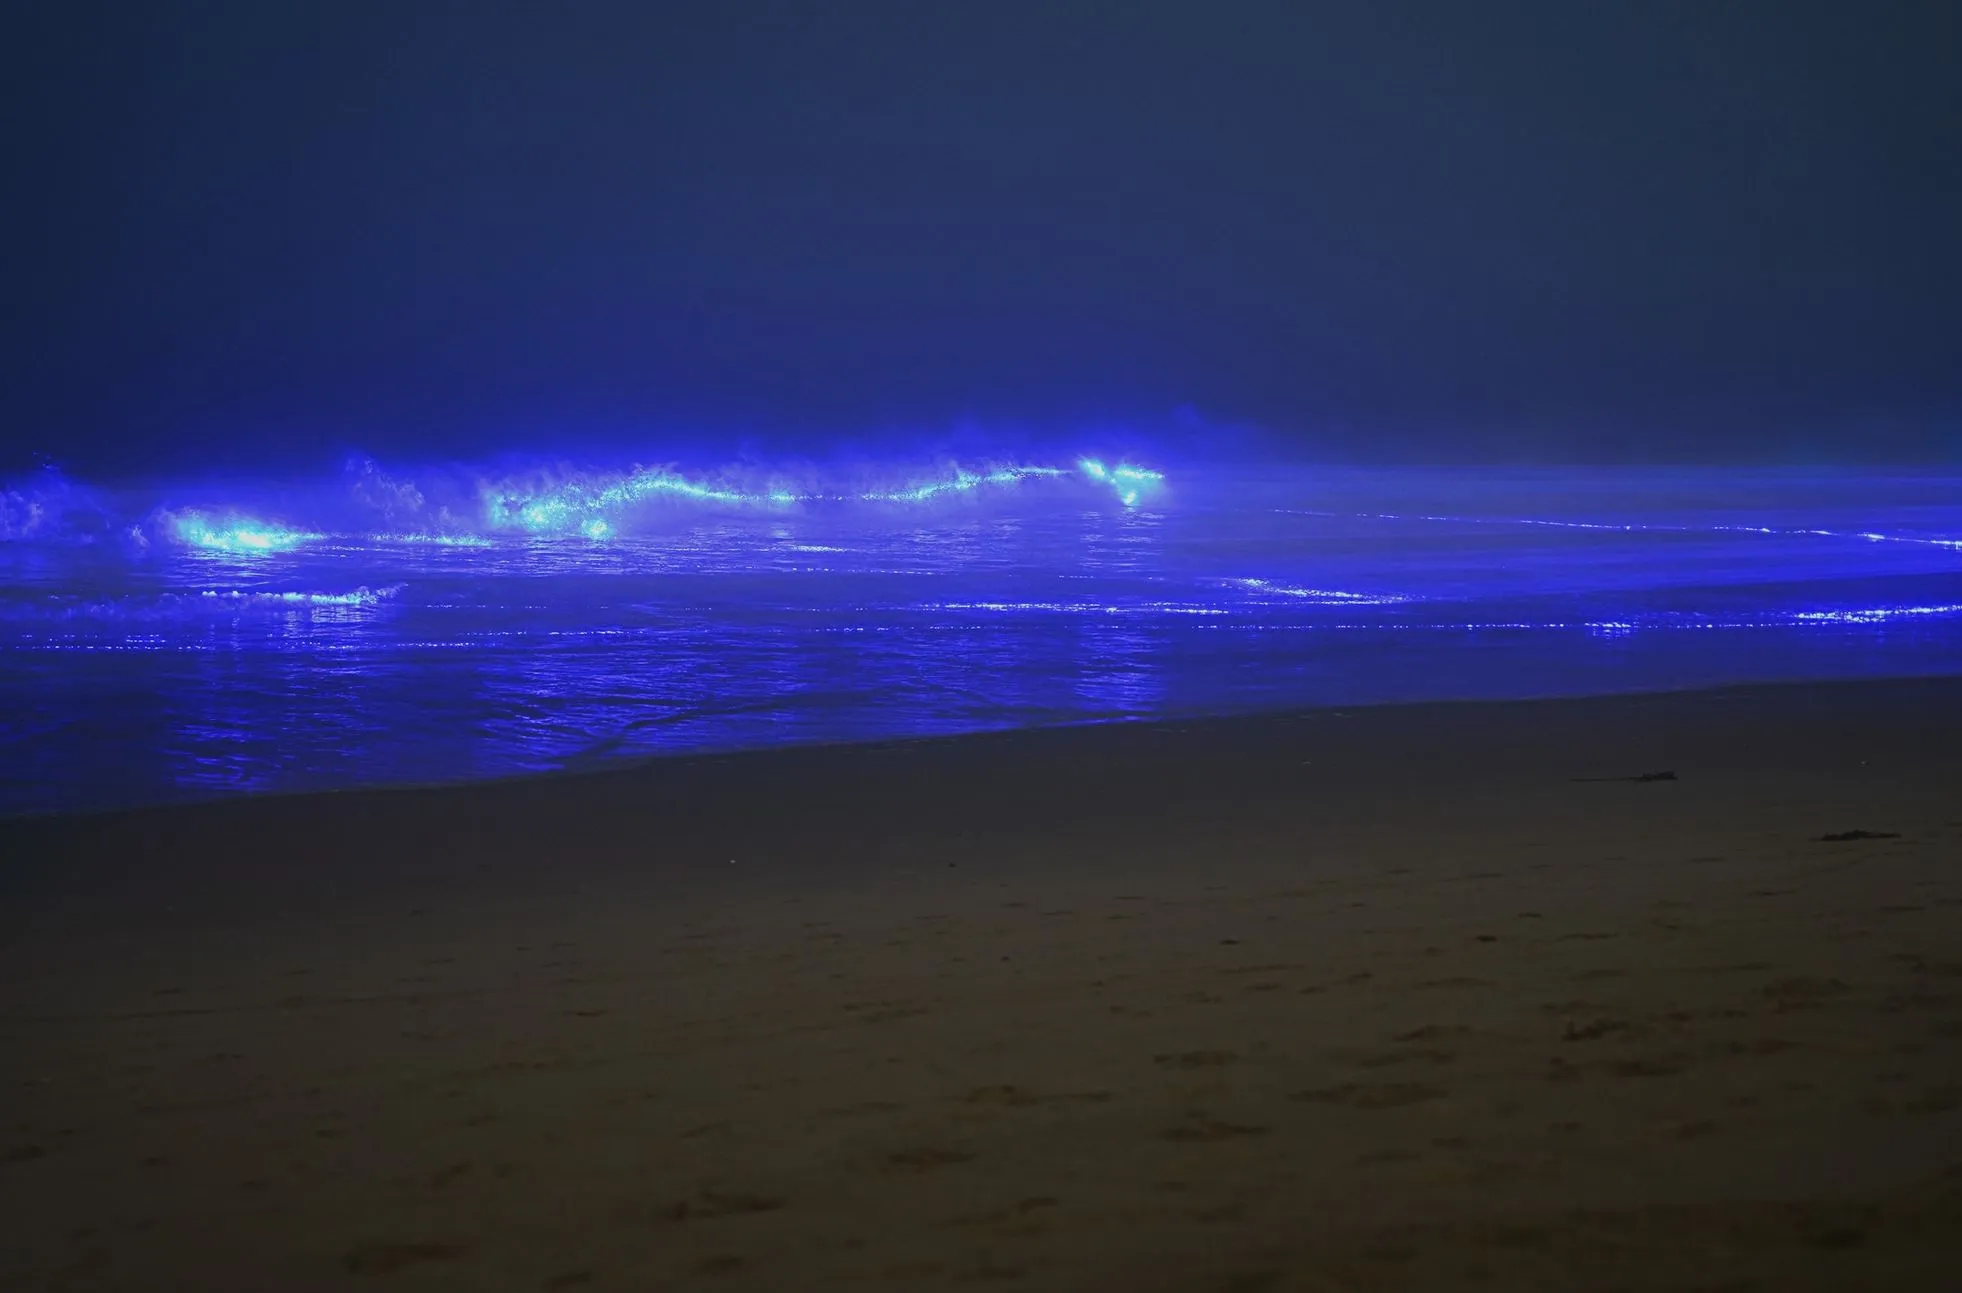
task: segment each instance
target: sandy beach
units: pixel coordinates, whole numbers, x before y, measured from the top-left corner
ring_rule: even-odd
[[[1388,707],[662,761],[583,777],[267,799],[0,825],[0,1287],[10,1290],[909,1289],[984,1283],[1038,1290],[1666,1289],[1954,1288],[1962,1266],[1962,679],[1778,687],[1569,701]]]

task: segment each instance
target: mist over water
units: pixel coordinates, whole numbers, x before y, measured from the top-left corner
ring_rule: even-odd
[[[432,781],[584,767],[651,754],[1322,704],[1592,693],[1747,681],[1958,672],[1962,660],[1962,480],[1876,472],[1261,470],[1092,457],[957,465],[583,470],[559,467],[404,472],[361,460],[333,479],[99,489],[47,474],[0,488],[0,813],[95,808],[244,792]]]

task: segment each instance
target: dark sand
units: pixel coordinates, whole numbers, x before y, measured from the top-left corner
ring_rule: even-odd
[[[1962,679],[1759,689],[1567,702],[1391,708],[672,761],[575,779],[279,799],[0,827],[0,1289],[920,1289],[980,1281],[1033,1290],[1962,1288]],[[1668,770],[1678,781],[1578,781]],[[1898,837],[1823,842],[1851,829]]]

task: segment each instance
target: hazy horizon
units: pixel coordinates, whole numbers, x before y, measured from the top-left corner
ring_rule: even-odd
[[[1962,441],[1962,7],[1933,0],[1573,6],[1554,2],[1129,5],[1120,20],[1086,0],[929,9],[883,0],[809,8],[772,1],[702,9],[595,0],[567,9],[501,0],[417,0],[379,8],[217,0],[187,8],[111,0],[86,6],[14,5],[0,32],[0,95],[16,123],[4,233],[18,255],[0,318],[0,471],[48,454],[79,475],[311,469],[350,451],[421,463],[526,451],[598,459],[688,456],[958,450],[964,428],[1049,447],[1114,427],[1180,455],[1236,450],[1359,461],[1954,461]]]

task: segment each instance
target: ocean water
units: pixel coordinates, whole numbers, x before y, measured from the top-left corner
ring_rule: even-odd
[[[71,811],[247,793],[506,776],[671,753],[1317,705],[1584,694],[1742,682],[1962,672],[1962,480],[1927,474],[1833,471],[1410,471],[1063,460],[723,471],[436,470],[396,475],[364,462],[329,480],[164,483],[104,491],[48,474],[0,490],[0,813]]]

